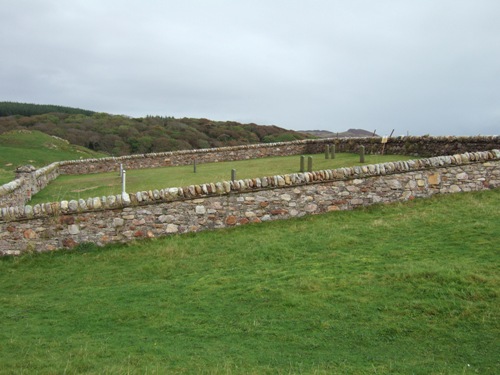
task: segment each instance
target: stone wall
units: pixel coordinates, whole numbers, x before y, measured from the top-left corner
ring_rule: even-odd
[[[400,154],[426,157],[442,155],[449,155],[495,149],[500,149],[500,136],[480,136],[476,137],[394,137],[388,139],[387,143],[383,148],[380,137],[354,138],[341,138],[306,140],[279,143],[236,146],[211,149],[190,150],[170,152],[135,155],[97,159],[91,159],[59,162],[60,174],[82,174],[118,171],[121,163],[125,169],[134,169],[184,165],[192,164],[195,159],[200,164],[205,163],[251,159],[275,156],[285,156],[305,154],[316,154],[324,152],[325,146],[329,144],[335,144],[337,152],[359,152],[359,146],[364,145],[366,154],[380,154],[384,147],[384,153],[391,154]]]
[[[17,206],[23,206],[30,201],[32,196],[47,186],[48,184],[59,176],[59,163],[53,163],[37,170],[32,166],[25,166],[21,167],[16,170],[16,179],[4,185],[0,186],[0,207]]]
[[[178,233],[195,232],[270,220],[285,219],[336,210],[346,210],[365,205],[394,202],[426,197],[436,194],[475,191],[500,187],[500,150],[468,153],[399,162],[395,162],[356,167],[215,183],[113,196],[102,198],[19,207],[2,208],[0,212],[0,255],[19,254],[29,251],[49,251],[61,248],[71,248],[79,243],[92,242],[102,245],[114,242],[124,242],[140,238],[153,238]]]
[[[132,169],[151,168],[192,164],[195,160],[200,164],[204,163],[251,159],[275,156],[281,156],[323,153],[326,145],[335,144],[337,152],[358,152],[360,146],[364,145],[366,154],[378,154],[382,152],[389,154],[401,154],[419,156],[426,156],[449,155],[493,149],[500,149],[500,136],[454,137],[427,137],[397,137],[389,138],[385,147],[381,143],[381,138],[377,137],[357,138],[341,138],[306,140],[278,143],[237,146],[212,149],[190,150],[103,158],[66,161],[55,163],[36,171],[19,174],[17,179],[0,187],[0,207],[13,206],[22,206],[29,202],[31,196],[37,192],[60,174],[85,174],[118,171],[121,163],[125,169]]]

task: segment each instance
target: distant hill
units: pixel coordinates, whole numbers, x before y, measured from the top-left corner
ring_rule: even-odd
[[[244,124],[232,121],[216,121],[205,119],[164,117],[160,116],[148,116],[144,118],[131,118],[127,116],[107,114],[56,106],[43,106],[6,102],[1,102],[0,106],[7,115],[0,116],[0,134],[13,130],[25,129],[39,131],[65,139],[71,143],[116,156],[157,152],[230,146],[245,144],[280,142],[314,138],[314,136],[270,125]],[[50,111],[51,112],[23,115],[21,109],[26,113]]]
[[[10,116],[15,115],[28,116],[44,114],[53,112],[71,114],[76,114],[91,115],[96,112],[92,111],[69,107],[54,105],[48,105],[25,103],[11,102],[5,101],[0,103],[0,116]]]
[[[349,129],[348,131],[335,133],[333,132],[322,130],[305,130],[300,132],[307,134],[312,135],[319,138],[324,138],[347,137],[364,137],[379,136],[373,132],[368,131],[361,129]]]

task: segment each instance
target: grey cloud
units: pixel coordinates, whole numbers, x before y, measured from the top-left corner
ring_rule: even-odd
[[[500,3],[494,0],[374,1],[365,0],[341,1],[225,0],[201,1],[70,1],[11,0],[4,5],[0,14],[0,47],[4,54],[0,62],[0,99],[7,100],[67,105],[134,116],[150,114],[199,117],[271,124],[293,129],[319,129],[342,131],[352,127],[388,133],[393,129],[400,134],[483,134],[500,133],[500,25],[495,20],[500,11]]]

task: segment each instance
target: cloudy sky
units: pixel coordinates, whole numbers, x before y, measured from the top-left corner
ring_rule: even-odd
[[[0,0],[0,100],[63,105],[136,117],[150,115],[192,117],[272,124],[294,130],[317,129],[339,132],[352,128],[362,128],[383,135],[395,130],[394,135],[457,135],[500,134],[500,0]]]

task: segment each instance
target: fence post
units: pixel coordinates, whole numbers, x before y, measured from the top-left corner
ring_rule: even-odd
[[[335,159],[336,147],[335,143],[334,145],[333,143],[331,146],[331,159]]]
[[[122,195],[126,193],[126,170],[123,169],[122,172]]]
[[[325,159],[328,159],[330,154],[330,145],[326,144],[328,145],[325,145]]]
[[[308,156],[308,172],[312,172],[313,168],[313,160],[312,156]]]
[[[361,145],[360,148],[360,163],[364,163],[365,161],[365,146]]]
[[[236,180],[236,169],[232,169],[231,172],[231,180],[234,181]]]
[[[196,159],[194,159],[193,166],[194,173],[197,173],[197,163]]]
[[[302,174],[305,170],[305,157],[306,156],[302,155],[300,157],[300,171]]]

